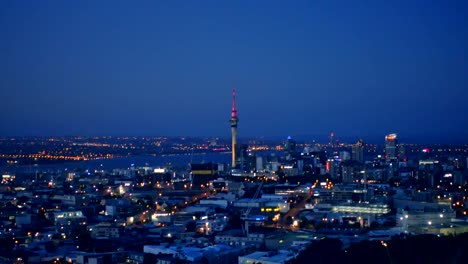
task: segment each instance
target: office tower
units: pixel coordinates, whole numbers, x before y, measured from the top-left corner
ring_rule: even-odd
[[[284,145],[284,147],[287,159],[289,160],[293,158],[296,152],[296,141],[291,138],[293,137],[289,136],[288,136],[287,140]]]
[[[345,183],[351,183],[354,181],[355,171],[356,168],[353,166],[343,165],[342,168],[342,182]]]
[[[237,125],[239,120],[237,114],[236,104],[235,97],[236,93],[234,89],[233,88],[232,95],[232,109],[230,121],[231,126],[232,142],[232,148],[231,146],[232,152],[232,168],[234,169],[236,166],[236,158],[237,138]]]
[[[327,160],[326,165],[326,171],[331,175],[329,176],[333,179],[337,179],[339,175],[339,163],[336,162],[334,158],[331,158]]]
[[[264,164],[263,157],[259,156],[258,156],[256,158],[256,172],[262,172],[264,169],[263,162]]]
[[[330,146],[334,146],[335,142],[334,137],[334,132],[331,132],[330,135],[330,140],[329,144]]]
[[[403,144],[399,144],[398,149],[398,154],[399,160],[404,161],[408,160],[407,159],[406,156],[406,146]]]
[[[364,161],[363,155],[364,149],[364,144],[362,139],[359,139],[356,144],[355,143],[352,147],[352,160],[357,161],[361,163],[365,162]]]
[[[397,155],[398,147],[398,141],[397,134],[393,133],[392,134],[386,135],[385,138],[385,153],[386,161],[389,162],[396,162],[398,159]]]
[[[339,154],[340,160],[343,161],[350,160],[351,156],[350,158],[350,153],[346,151],[340,151]]]
[[[236,169],[238,169],[242,171],[249,171],[253,168],[255,167],[255,163],[256,163],[255,157],[252,152],[249,151],[249,148],[247,144],[237,144],[236,147]]]

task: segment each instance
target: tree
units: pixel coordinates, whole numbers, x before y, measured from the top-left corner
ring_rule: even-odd
[[[215,209],[215,213],[218,214],[222,213],[226,213],[226,210],[220,207],[216,207]]]
[[[158,259],[157,259],[156,255],[148,253],[144,253],[144,255],[143,264],[153,264],[157,263]]]
[[[342,247],[342,242],[338,239],[334,239],[326,238],[319,241],[314,242],[307,247],[306,250],[302,251],[294,261],[293,263],[311,263],[311,259],[316,263],[345,263],[343,261],[344,257],[341,249]]]
[[[379,228],[380,225],[379,224],[377,221],[373,221],[370,225],[370,229],[374,230],[375,229]]]
[[[4,252],[6,252],[10,253],[14,247],[15,245],[12,235],[6,235],[0,238],[0,251],[2,254],[2,256],[4,256]]]
[[[237,211],[237,213],[232,214],[230,218],[229,219],[229,225],[233,228],[241,228],[242,224],[242,221],[240,217],[240,215]]]
[[[22,204],[25,204],[28,200],[29,202],[29,198],[25,196],[20,196],[18,199],[18,204],[24,205]]]
[[[54,241],[47,241],[45,244],[45,250],[48,252],[54,252],[57,248],[57,246],[52,242]]]
[[[194,221],[189,221],[186,226],[186,232],[195,232],[196,230],[196,222]]]
[[[80,251],[87,251],[91,250],[92,246],[92,238],[90,232],[89,232],[86,230],[82,231],[78,234],[78,247]]]
[[[308,219],[304,216],[303,216],[299,219],[301,219],[300,226],[302,228],[306,228],[309,224]]]

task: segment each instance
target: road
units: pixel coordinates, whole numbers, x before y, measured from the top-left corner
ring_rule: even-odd
[[[293,219],[297,219],[297,216],[301,210],[305,208],[306,201],[311,198],[311,194],[306,194],[308,195],[303,196],[301,200],[295,207],[290,209],[281,219],[280,224],[281,228],[288,228],[286,224],[287,220],[287,219],[290,215]]]

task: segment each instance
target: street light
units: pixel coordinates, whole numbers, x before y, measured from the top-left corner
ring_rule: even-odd
[[[385,247],[387,254],[388,257],[391,264],[393,263],[389,250],[388,245],[384,240],[381,240],[381,244],[384,248]]]

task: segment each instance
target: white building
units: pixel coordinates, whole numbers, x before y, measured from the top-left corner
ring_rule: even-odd
[[[88,229],[91,233],[92,238],[119,238],[119,228],[120,227],[109,224],[99,223],[101,224],[93,225],[95,226],[90,226]]]
[[[87,218],[83,215],[82,211],[65,211],[61,212],[54,212],[54,221],[55,225],[61,225],[68,226],[77,224],[80,225],[86,225]]]
[[[292,262],[292,261],[295,257],[293,253],[288,251],[276,251],[278,252],[272,251],[268,252],[260,251],[256,251],[256,252],[243,256],[239,256],[238,261],[239,264],[250,264],[254,263],[271,264],[284,264]]]
[[[175,247],[175,246],[170,247],[153,245],[145,245],[143,250],[145,254],[146,253],[157,255],[160,254],[168,254],[172,255],[176,259],[185,260],[189,262],[200,262],[204,257],[210,263],[229,263],[239,254],[239,250],[238,250],[226,245],[218,245],[210,246],[202,248],[195,247],[179,246]]]
[[[221,198],[215,197],[211,197],[209,198],[200,200],[200,205],[207,205],[216,206],[225,209],[227,208],[229,204],[228,200],[223,199]]]

